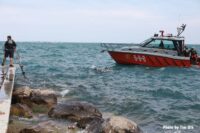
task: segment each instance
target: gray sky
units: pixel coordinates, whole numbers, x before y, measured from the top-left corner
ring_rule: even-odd
[[[186,43],[200,43],[200,0],[0,0],[0,40],[5,40],[7,35],[12,35],[16,41],[45,41],[68,42],[124,42],[128,43],[135,42],[141,42],[160,30],[165,30],[165,33],[171,33],[176,34],[176,28],[183,23],[187,24],[186,30],[183,35],[186,37]]]

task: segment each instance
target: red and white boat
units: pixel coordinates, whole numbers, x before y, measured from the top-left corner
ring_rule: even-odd
[[[184,37],[180,36],[181,34],[184,30],[186,26],[187,25],[182,25],[181,27],[177,28],[178,34],[175,36],[171,35],[173,34],[164,35],[164,31],[160,31],[161,33],[160,35],[156,34],[142,43],[138,45],[130,45],[127,47],[122,46],[124,47],[116,48],[112,46],[116,44],[104,43],[102,45],[106,50],[110,55],[117,63],[122,64],[129,64],[142,65],[156,67],[166,67],[170,66],[185,67],[189,67],[193,65],[197,65],[200,66],[200,57],[198,57],[197,53],[192,47],[189,51],[185,45],[185,41]]]

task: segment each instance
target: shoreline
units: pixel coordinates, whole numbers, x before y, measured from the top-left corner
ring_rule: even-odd
[[[121,131],[128,131],[131,133],[142,133],[142,131],[135,122],[121,116],[115,116],[111,113],[100,112],[94,105],[87,102],[82,101],[78,101],[68,100],[62,101],[62,96],[57,92],[50,90],[44,89],[33,89],[26,87],[14,88],[10,117],[10,121],[8,127],[8,133],[15,133],[19,132],[21,133],[44,132],[44,133],[49,131],[62,133],[66,132],[73,133],[109,133],[110,131],[113,133],[121,133]]]

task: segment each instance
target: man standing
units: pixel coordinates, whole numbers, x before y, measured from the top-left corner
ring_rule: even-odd
[[[13,41],[10,35],[8,37],[7,35],[7,40],[4,45],[4,56],[2,64],[2,66],[4,66],[6,59],[9,55],[10,58],[10,67],[14,67],[13,63],[14,53],[16,50],[16,44],[14,40]]]

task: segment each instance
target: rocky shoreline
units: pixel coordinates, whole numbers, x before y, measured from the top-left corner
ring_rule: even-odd
[[[121,116],[112,116],[108,118],[103,117],[102,113],[93,105],[89,103],[82,101],[70,101],[72,100],[64,101],[58,101],[60,94],[48,89],[32,89],[28,87],[22,87],[16,88],[13,92],[11,109],[10,114],[10,120],[7,133],[142,133],[141,129],[140,129],[136,123],[128,119]]]

